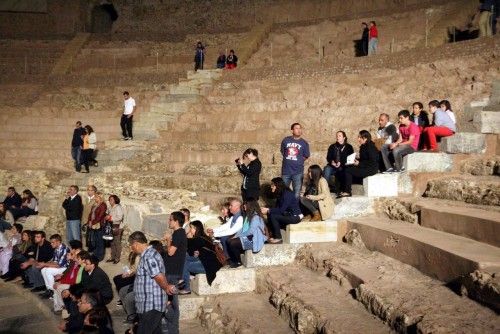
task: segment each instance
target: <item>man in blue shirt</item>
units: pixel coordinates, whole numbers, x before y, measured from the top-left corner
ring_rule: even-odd
[[[303,180],[304,168],[304,162],[309,158],[310,154],[309,145],[307,141],[302,138],[302,129],[300,123],[293,123],[291,126],[292,136],[285,137],[282,141],[280,150],[283,156],[282,167],[282,178],[286,186],[289,187],[291,183],[296,198],[299,198]]]
[[[137,334],[161,334],[161,322],[162,316],[166,309],[167,299],[167,294],[172,295],[175,290],[174,286],[169,284],[165,275],[165,269],[163,260],[161,256],[153,247],[148,245],[146,237],[143,232],[137,231],[131,234],[128,240],[131,251],[141,256],[138,266],[133,290],[135,294],[136,309],[139,319]]]

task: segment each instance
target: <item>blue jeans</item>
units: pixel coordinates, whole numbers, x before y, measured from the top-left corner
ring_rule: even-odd
[[[329,186],[332,190],[335,186],[335,184],[331,181],[331,177],[334,176],[337,180],[339,176],[336,174],[339,174],[341,171],[342,170],[338,168],[330,165],[326,165],[323,170],[323,176],[327,181],[329,185]]]
[[[193,256],[187,255],[186,258],[183,273],[183,278],[185,285],[185,290],[190,291],[190,273],[199,274],[203,274],[205,273],[205,269],[202,263],[199,259],[199,258]]]
[[[81,168],[81,147],[77,146],[78,147],[72,147],[71,150],[71,154],[73,161],[74,159],[74,164],[75,170],[79,171]]]
[[[303,177],[303,173],[299,173],[301,174],[287,175],[282,175],[282,178],[286,186],[289,187],[291,182],[292,184],[293,191],[294,193],[297,200],[300,196],[300,192],[302,187]]]
[[[105,242],[103,238],[104,233],[102,229],[89,229],[88,228],[87,233],[91,233],[92,242],[93,248],[91,252],[101,261],[104,259],[105,251]],[[90,248],[89,246],[89,250],[90,252]]]
[[[376,52],[378,44],[378,38],[370,38],[368,46],[368,53],[369,55],[376,54]]]
[[[67,220],[66,230],[67,242],[68,242],[72,240],[81,240],[81,235],[80,220]]]

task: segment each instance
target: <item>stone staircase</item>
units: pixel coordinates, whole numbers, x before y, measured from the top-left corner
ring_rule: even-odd
[[[91,34],[89,33],[80,33],[75,34],[77,35],[67,44],[63,54],[61,56],[56,64],[53,69],[51,75],[63,75],[67,73],[70,69],[76,57],[79,53],[81,49],[85,44],[88,40]]]

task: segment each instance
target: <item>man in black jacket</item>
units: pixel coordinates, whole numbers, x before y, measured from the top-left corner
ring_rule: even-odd
[[[79,189],[77,185],[73,185],[69,187],[66,196],[67,196],[62,205],[65,210],[66,217],[67,221],[66,229],[67,239],[68,242],[72,240],[81,240],[81,229],[80,225],[83,209],[82,199],[78,193]]]
[[[82,258],[83,263],[84,267],[84,271],[82,277],[81,283],[84,290],[95,290],[99,292],[101,297],[104,304],[110,303],[113,298],[113,292],[109,277],[98,265],[99,261],[97,257],[93,255],[89,254],[85,254]]]
[[[243,159],[236,159],[236,165],[240,172],[243,176],[243,182],[241,188],[241,192],[243,201],[245,202],[251,199],[255,200],[259,200],[260,190],[260,174],[262,166],[260,161],[258,158],[258,151],[252,148],[248,148],[243,154]]]
[[[71,145],[71,154],[74,161],[75,170],[78,172],[81,170],[81,163],[80,165],[81,157],[81,152],[83,144],[83,140],[82,136],[84,135],[84,129],[82,125],[81,121],[77,121],[76,124],[73,134]]]
[[[6,209],[9,210],[13,208],[20,208],[22,203],[22,201],[21,197],[16,191],[14,187],[9,187],[7,190],[6,196],[3,202]]]
[[[28,260],[21,264],[21,269],[26,271],[24,272],[25,283],[22,285],[26,288],[33,288],[34,286],[32,282],[29,282],[29,279],[27,279],[27,271],[32,267],[36,267],[39,262],[48,262],[53,258],[54,250],[51,245],[46,239],[46,234],[42,231],[34,231],[34,243],[33,247],[28,251],[27,255],[29,258]]]

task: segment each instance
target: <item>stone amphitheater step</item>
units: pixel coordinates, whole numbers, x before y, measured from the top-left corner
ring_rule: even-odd
[[[437,152],[415,152],[404,157],[404,166],[406,166],[406,171],[411,172],[446,172],[451,170],[453,166],[453,160],[451,156],[445,153]]]
[[[205,274],[197,274],[191,283],[191,289],[195,294],[200,296],[213,295],[232,293],[253,292],[256,288],[256,270],[252,268],[239,267],[234,269],[224,268],[218,271],[215,279],[210,286],[208,283]]]
[[[61,159],[61,156],[56,159],[39,158],[38,155],[32,156],[24,156],[13,159],[5,159],[0,162],[0,166],[3,168],[13,170],[18,170],[22,167],[24,169],[41,169],[43,170],[50,169],[68,171],[73,170],[73,162],[69,156],[68,151]],[[65,156],[68,155],[67,159]]]
[[[499,206],[500,204],[500,189],[498,176],[483,176],[461,175],[456,175],[452,176],[446,176],[430,180],[427,185],[427,189],[424,194],[424,196],[428,197],[460,201],[473,204]]]
[[[202,308],[201,317],[201,321],[210,333],[257,333],[262,334],[273,333],[277,334],[294,333],[292,329],[283,319],[278,316],[269,301],[267,296],[254,293],[221,296],[217,296],[207,305]],[[247,311],[251,308],[251,312]]]
[[[389,333],[390,329],[381,321],[367,313],[363,306],[358,303],[352,298],[347,290],[316,273],[299,266],[287,266],[285,271],[281,268],[271,268],[264,275],[261,288],[267,290],[271,295],[270,300],[281,317],[286,320],[296,333]]]
[[[324,221],[318,221],[314,222],[308,221],[302,221],[296,224],[290,224],[286,226],[286,230],[281,230],[282,237],[284,243],[291,244],[316,243],[317,242],[334,242],[338,240],[337,231],[337,220],[329,219]]]
[[[443,281],[450,282],[470,273],[477,269],[496,271],[500,266],[500,248],[495,247],[466,238],[428,228],[417,226],[404,222],[373,216],[359,218],[350,218],[339,226],[339,238],[344,236],[347,231],[356,229],[367,248],[373,251],[377,251],[415,267],[424,273]]]
[[[453,154],[456,153],[471,154],[475,153],[477,154],[481,154],[485,153],[486,149],[486,135],[484,134],[469,132],[459,132],[451,136],[442,138],[439,144],[439,149],[444,152]]]
[[[438,201],[420,201],[416,203],[420,213],[420,220],[419,222],[421,226],[461,236],[492,245],[496,247],[500,247],[500,211],[488,210],[488,208],[481,209],[454,205],[444,204]]]
[[[257,253],[255,253],[251,250],[247,250],[241,258],[244,266],[248,268],[257,267],[280,266],[292,264],[295,260],[297,253],[301,247],[305,246],[302,244],[296,243],[294,244],[281,244],[277,245],[269,244],[265,244],[263,248]]]
[[[477,111],[474,115],[473,121],[476,125],[481,133],[487,133],[500,134],[500,110],[491,111],[487,111],[483,110],[481,111]]]
[[[59,142],[59,144],[65,146],[69,146],[71,142],[72,134],[72,130],[70,129],[65,132],[52,132],[49,130],[46,132],[36,132],[35,130],[29,131],[22,131],[17,132],[5,131],[0,131],[0,140],[16,140],[21,141],[28,138],[31,138],[43,140],[53,140]],[[114,130],[112,126],[107,132],[99,131],[98,126],[96,132],[96,133],[100,141],[101,140],[116,139],[121,137],[121,131],[119,125],[114,128]]]
[[[496,333],[500,328],[498,317],[494,312],[469,299],[461,297],[437,280],[431,278],[423,274],[416,269],[377,252],[371,252],[342,244],[315,244],[308,248],[303,248],[299,257],[302,263],[321,274],[327,276],[341,284],[345,289],[353,291],[354,298],[398,333],[434,333],[438,332],[457,333]]]
[[[144,173],[135,177],[140,186],[153,187],[180,189],[195,191],[202,189],[209,192],[230,193],[240,193],[241,177],[226,177],[222,178],[218,177],[204,177],[202,178],[198,176],[188,175],[160,175],[156,173],[150,174]]]
[[[31,139],[26,139],[21,142],[17,140],[0,140],[0,148],[4,149],[13,148],[17,148],[21,146],[26,147],[35,147],[39,149],[39,150],[50,149],[54,148],[54,146],[62,146],[60,140],[51,140],[47,139],[43,140]],[[96,145],[99,149],[99,147],[104,147],[105,141],[98,141]],[[67,141],[67,152],[71,151],[69,145],[70,147],[71,136]]]
[[[33,334],[42,332],[47,333],[57,333],[57,322],[55,317],[43,307],[40,306],[42,302],[37,295],[25,290],[23,291],[22,287],[13,283],[7,284],[2,281],[0,284],[0,315],[0,331],[3,333],[22,333]]]

